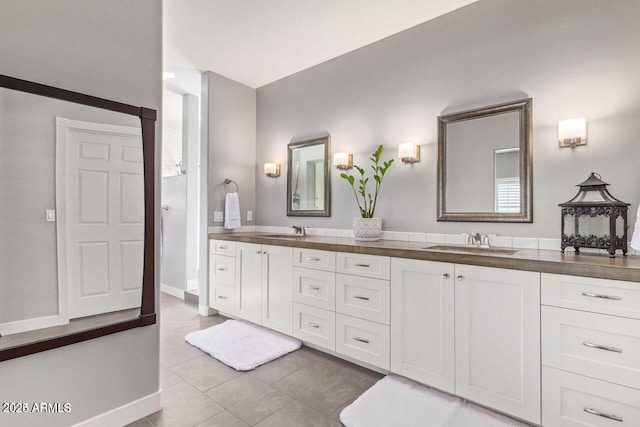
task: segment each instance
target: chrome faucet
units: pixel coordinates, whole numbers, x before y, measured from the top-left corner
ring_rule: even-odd
[[[306,236],[306,231],[304,227],[294,225],[290,227],[294,230],[294,235],[299,235]]]
[[[482,235],[477,232],[473,233],[464,233],[466,245],[479,247],[483,247],[487,248],[490,247],[489,240],[489,235],[487,234]]]

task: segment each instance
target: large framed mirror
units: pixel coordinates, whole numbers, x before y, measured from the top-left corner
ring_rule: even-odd
[[[156,111],[6,76],[0,75],[0,231],[3,241],[0,259],[0,361],[35,353],[126,330],[156,323],[154,285],[154,150]]]
[[[287,216],[305,216],[326,217],[330,216],[331,189],[329,164],[330,142],[329,136],[291,143],[288,146],[287,193]]]
[[[437,157],[438,179],[438,221],[499,222],[533,222],[532,189],[532,98],[439,116]]]

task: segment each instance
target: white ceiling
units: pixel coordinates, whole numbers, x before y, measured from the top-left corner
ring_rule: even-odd
[[[190,70],[212,71],[255,88],[259,87],[364,46],[476,1],[471,0],[164,0],[164,71]]]

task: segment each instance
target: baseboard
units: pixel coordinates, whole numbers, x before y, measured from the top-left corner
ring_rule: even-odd
[[[47,316],[4,323],[0,323],[0,335],[4,336],[24,332],[45,328],[56,326],[60,326],[60,319],[58,315],[54,315],[50,316]]]
[[[132,402],[126,404],[114,409],[74,425],[74,427],[101,427],[124,426],[158,411],[162,408],[161,401],[161,389],[159,391]]]
[[[161,292],[163,292],[173,296],[181,299],[184,300],[184,290],[181,290],[168,285],[162,284],[161,285]]]

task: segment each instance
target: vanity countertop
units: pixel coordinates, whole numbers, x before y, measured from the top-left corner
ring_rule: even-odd
[[[442,244],[382,240],[371,242],[363,242],[350,238],[322,236],[309,236],[295,238],[271,237],[273,233],[244,232],[240,233],[209,233],[211,239],[322,250],[386,256],[502,268],[550,273],[592,277],[640,282],[640,256],[631,256],[623,257],[619,251],[614,259],[605,254],[582,253],[576,256],[572,248],[568,248],[565,254],[558,251],[523,249],[514,249],[514,254],[486,253],[463,253],[452,251],[424,249]]]

